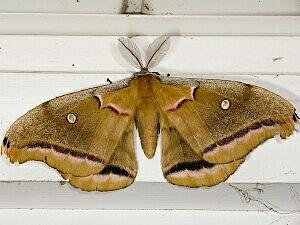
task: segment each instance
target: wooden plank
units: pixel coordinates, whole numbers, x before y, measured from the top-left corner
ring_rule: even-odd
[[[119,191],[101,193],[97,192],[92,193],[79,191],[71,187],[67,184],[62,184],[54,182],[12,182],[8,183],[0,182],[0,186],[1,190],[0,194],[1,200],[0,205],[0,209],[66,209],[115,210],[126,209],[135,210],[140,209],[172,210],[177,209],[227,211],[254,211],[275,212],[285,214],[300,213],[300,184],[267,183],[255,184],[239,184],[235,183],[227,184],[222,184],[209,188],[190,189],[165,183],[138,182],[127,188]]]
[[[19,34],[66,35],[163,35],[167,34],[180,35],[274,35],[291,36],[300,35],[300,17],[296,16],[189,16],[163,15],[151,16],[126,14],[128,15],[79,14],[60,14],[38,13],[0,13],[0,34]]]
[[[40,163],[30,163],[21,166],[8,164],[2,157],[0,161],[0,221],[4,224],[93,224],[99,223],[104,224],[139,224],[143,223],[176,224],[188,223],[193,224],[207,223],[212,224],[300,224],[299,206],[300,178],[298,162],[299,154],[299,133],[282,143],[275,140],[268,142],[248,157],[247,162],[227,182],[242,182],[242,184],[230,183],[245,192],[238,192],[226,183],[210,189],[199,189],[193,190],[172,186],[165,183],[160,170],[159,154],[151,161],[145,159],[138,142],[139,182],[128,189],[109,193],[83,193],[61,183],[40,181],[60,181],[61,179],[55,171]],[[175,4],[179,1],[174,0],[172,5],[165,5],[169,0],[161,1],[161,5],[151,12],[144,9],[143,13],[158,14],[172,13],[181,14],[202,14],[211,16],[193,16],[189,17],[167,16],[123,16],[95,15],[102,13],[116,14],[124,11],[124,4],[120,1],[101,1],[101,8],[97,0],[54,0],[46,4],[45,0],[25,0],[13,0],[0,2],[0,34],[102,35],[126,35],[130,34],[155,35],[165,34],[166,30],[173,34],[196,35],[299,35],[299,1],[247,1],[247,5],[241,6],[242,1],[230,0],[220,8],[217,0],[196,2],[203,4],[200,8],[191,7],[190,0],[182,7]],[[119,56],[115,47],[115,37],[68,37],[0,36],[0,136],[2,137],[11,122],[36,104],[58,95],[83,88],[105,83],[107,75],[113,81],[127,76],[132,70]],[[239,80],[264,86],[288,98],[300,109],[299,92],[299,41],[297,37],[260,37],[217,37],[209,40],[209,37],[199,37],[204,46],[196,41],[187,45],[185,38],[177,41],[170,58],[155,69],[163,73],[184,74],[198,76],[219,74],[221,78]],[[143,45],[149,42],[150,38],[141,37],[138,41]],[[128,11],[138,12],[139,6],[129,5]],[[256,182],[279,182],[275,184],[253,184]],[[199,52],[206,55],[200,58],[202,66],[199,62]],[[31,182],[13,182],[16,180],[26,180]],[[218,16],[231,15],[252,15],[250,16]],[[237,210],[262,210],[258,211],[235,211]],[[281,215],[275,211],[286,211]],[[248,202],[250,196],[255,198]],[[180,53],[172,54],[179,49]],[[118,207],[128,210],[117,210]],[[282,182],[290,184],[277,184]]]
[[[180,0],[118,0],[56,0],[49,1],[45,0],[12,0],[8,1],[0,1],[0,13],[51,13],[58,14],[62,13],[71,14],[118,14],[123,12],[136,13],[153,14],[157,15],[161,14],[182,15],[295,15],[299,15],[300,4],[300,0],[288,0],[284,1],[278,0],[266,0],[262,1],[250,0],[200,0],[187,0],[183,2]]]
[[[71,14],[82,13],[91,14],[95,13],[100,14],[118,14],[122,12],[126,6],[126,1],[122,0],[100,0],[102,1],[96,0],[50,0],[52,1],[44,0],[12,0],[8,1],[0,1],[0,13],[53,13],[57,14],[62,13]]]
[[[3,209],[0,212],[0,219],[4,225],[22,225],[27,224],[36,225],[40,224],[47,225],[57,224],[72,225],[92,225],[97,224],[100,220],[102,225],[123,224],[137,225],[142,224],[148,225],[152,224],[169,225],[170,223],[175,224],[190,224],[188,225],[209,224],[238,225],[238,224],[249,225],[257,224],[258,225],[267,225],[271,224],[282,225],[298,225],[300,221],[300,217],[299,214],[286,215],[281,215],[274,213],[258,212],[222,211],[224,212],[206,211],[182,210],[109,210],[62,210],[58,209],[54,210],[38,209],[19,209],[15,210]]]
[[[272,74],[276,75],[281,74],[300,74],[300,64],[297,62],[300,57],[300,37],[233,37],[222,36],[218,37],[171,37],[171,47],[167,55],[157,67],[152,69],[162,73],[203,75],[212,74],[224,75],[232,74],[245,74],[249,75]],[[111,73],[120,74],[133,72],[134,70],[123,58],[119,52],[117,46],[117,36],[103,36],[99,37],[83,36],[9,36],[4,35],[0,37],[0,72],[56,72],[79,73]],[[143,36],[133,38],[144,50],[155,37],[147,37]]]
[[[172,15],[300,15],[300,0],[288,0],[284,1],[278,0],[265,0],[263,1],[251,0],[187,0],[183,1],[179,0],[145,0],[142,12],[146,14],[157,15],[163,14]]]

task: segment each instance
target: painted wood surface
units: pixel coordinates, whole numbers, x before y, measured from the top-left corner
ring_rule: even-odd
[[[135,210],[145,210],[149,209],[154,210],[174,210],[187,209],[192,210],[241,211],[254,211],[275,212],[282,215],[295,214],[300,213],[300,185],[295,183],[284,184],[274,183],[261,183],[257,184],[243,183],[220,184],[211,188],[199,188],[191,189],[172,185],[168,183],[142,182],[138,182],[127,188],[122,190],[110,192],[85,192],[75,189],[64,182],[38,182],[30,181],[28,182],[5,182],[0,183],[1,193],[0,209],[16,209],[20,208],[27,209],[33,208],[38,209],[48,208],[49,209],[74,209],[97,210],[122,210],[126,209]],[[12,196],[12,190],[14,191]]]
[[[296,15],[300,15],[300,0],[288,0],[284,1],[278,0],[230,0],[187,0],[183,1],[179,0],[145,0],[143,6],[143,12],[147,14],[155,15],[159,14],[166,15],[253,15]]]
[[[272,35],[289,36],[300,35],[300,18],[296,16],[237,16],[233,15],[229,16],[191,15],[187,16],[173,15],[143,15],[137,14],[115,15],[93,14],[68,14],[38,13],[0,13],[0,34],[35,35],[95,35],[188,35],[192,36],[203,35],[255,35],[268,36]]]
[[[257,212],[224,211],[216,213],[215,211],[181,210],[118,210],[64,210],[58,209],[54,210],[40,209],[16,209],[11,210],[5,209],[0,211],[2,223],[8,225],[40,224],[49,225],[56,224],[75,225],[79,225],[83,224],[88,225],[94,225],[95,223],[100,223],[104,225],[119,224],[123,224],[125,223],[133,225],[146,224],[151,224],[155,223],[163,225],[176,224],[184,224],[186,223],[191,225],[206,224],[242,225],[251,225],[255,224],[260,225],[276,224],[277,225],[296,224],[296,225],[300,223],[299,217],[296,215],[279,215],[275,213]]]
[[[116,47],[116,35],[144,35],[137,38],[139,44],[145,47],[153,38],[145,35],[173,34],[171,49],[167,56],[155,70],[163,74],[170,73],[174,76],[185,76],[239,80],[265,87],[290,100],[300,110],[300,68],[299,64],[300,38],[299,0],[265,0],[261,1],[215,0],[206,1],[188,0],[183,3],[178,0],[129,0],[127,5],[121,0],[101,0],[101,8],[97,0],[11,0],[0,2],[0,133],[2,137],[10,124],[18,117],[37,104],[54,97],[84,88],[105,84],[107,76],[113,81],[127,77],[134,71],[120,56]],[[210,189],[188,189],[176,187],[165,182],[160,171],[159,148],[154,160],[148,160],[143,156],[139,143],[137,145],[139,168],[137,183],[125,190],[113,193],[82,193],[63,183],[56,172],[42,164],[34,162],[22,165],[10,165],[1,157],[0,162],[0,223],[7,224],[98,224],[139,224],[143,223],[176,224],[271,224],[300,224],[299,205],[300,166],[298,162],[299,156],[299,132],[286,141],[281,141],[277,138],[264,144],[252,153],[237,173],[230,178],[227,183]],[[127,12],[144,15],[119,15]],[[233,186],[240,188],[239,192]]]

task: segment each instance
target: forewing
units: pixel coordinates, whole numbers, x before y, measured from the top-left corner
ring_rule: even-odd
[[[241,159],[257,146],[266,140],[273,137],[278,133],[283,139],[292,134],[295,128],[295,124],[298,120],[295,113],[295,109],[288,101],[277,95],[265,89],[255,86],[234,81],[212,80],[198,80],[189,79],[183,80],[175,79],[173,83],[171,78],[162,82],[176,86],[191,85],[194,89],[193,93],[194,99],[189,101],[185,101],[181,106],[166,114],[171,123],[180,133],[192,148],[194,152],[210,163],[226,163]],[[227,104],[223,105],[225,99]],[[198,143],[198,149],[195,143]],[[191,138],[191,132],[193,139]]]
[[[116,104],[111,107],[103,107],[102,103],[99,98],[103,95],[102,101],[109,105],[108,101],[111,100],[126,106],[126,98],[117,100],[118,92],[125,89],[131,92],[123,86],[118,91],[119,86],[113,85],[101,87],[89,89],[71,94],[65,95],[43,103],[30,111],[20,118],[9,128],[2,146],[2,152],[8,156],[11,162],[16,162],[23,163],[30,160],[42,161],[46,163],[51,167],[55,168],[62,173],[69,173],[75,176],[86,176],[99,173],[108,164],[111,157],[122,136],[125,129],[132,121],[132,114],[123,115],[115,111],[114,107],[118,107]],[[113,96],[109,95],[111,92]]]

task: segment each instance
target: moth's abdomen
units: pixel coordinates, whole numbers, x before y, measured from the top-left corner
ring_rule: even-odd
[[[138,106],[135,117],[136,125],[138,129],[139,135],[141,142],[142,148],[147,158],[151,159],[154,156],[157,145],[157,141],[160,127],[159,126],[159,113],[156,104],[153,103],[153,100],[149,100],[144,101]]]

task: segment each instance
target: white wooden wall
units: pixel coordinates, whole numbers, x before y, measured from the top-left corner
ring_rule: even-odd
[[[291,101],[300,113],[300,0],[262,0],[258,1],[250,0],[139,0],[11,0],[0,2],[0,136],[3,136],[11,123],[37,104],[63,94],[89,87],[106,83],[106,77],[114,81],[131,75],[134,71],[122,58],[117,49],[117,37],[121,35],[139,35],[135,39],[142,48],[146,48],[156,35],[167,34],[171,35],[171,48],[168,54],[155,70],[163,74],[168,73],[174,76],[219,78],[237,80],[259,85],[281,95]],[[139,166],[139,171],[136,184],[124,190],[107,193],[86,193],[73,189],[67,184],[62,185],[62,179],[55,171],[40,163],[34,162],[21,165],[11,165],[4,158],[0,158],[0,224],[118,224],[122,223],[131,224],[149,223],[174,224],[300,224],[300,134],[296,133],[287,140],[283,141],[278,138],[268,141],[254,151],[236,173],[225,183],[212,188],[189,189],[168,185],[163,178],[160,168],[160,153],[158,149],[154,160],[149,160],[143,155],[139,142],[136,147]]]

